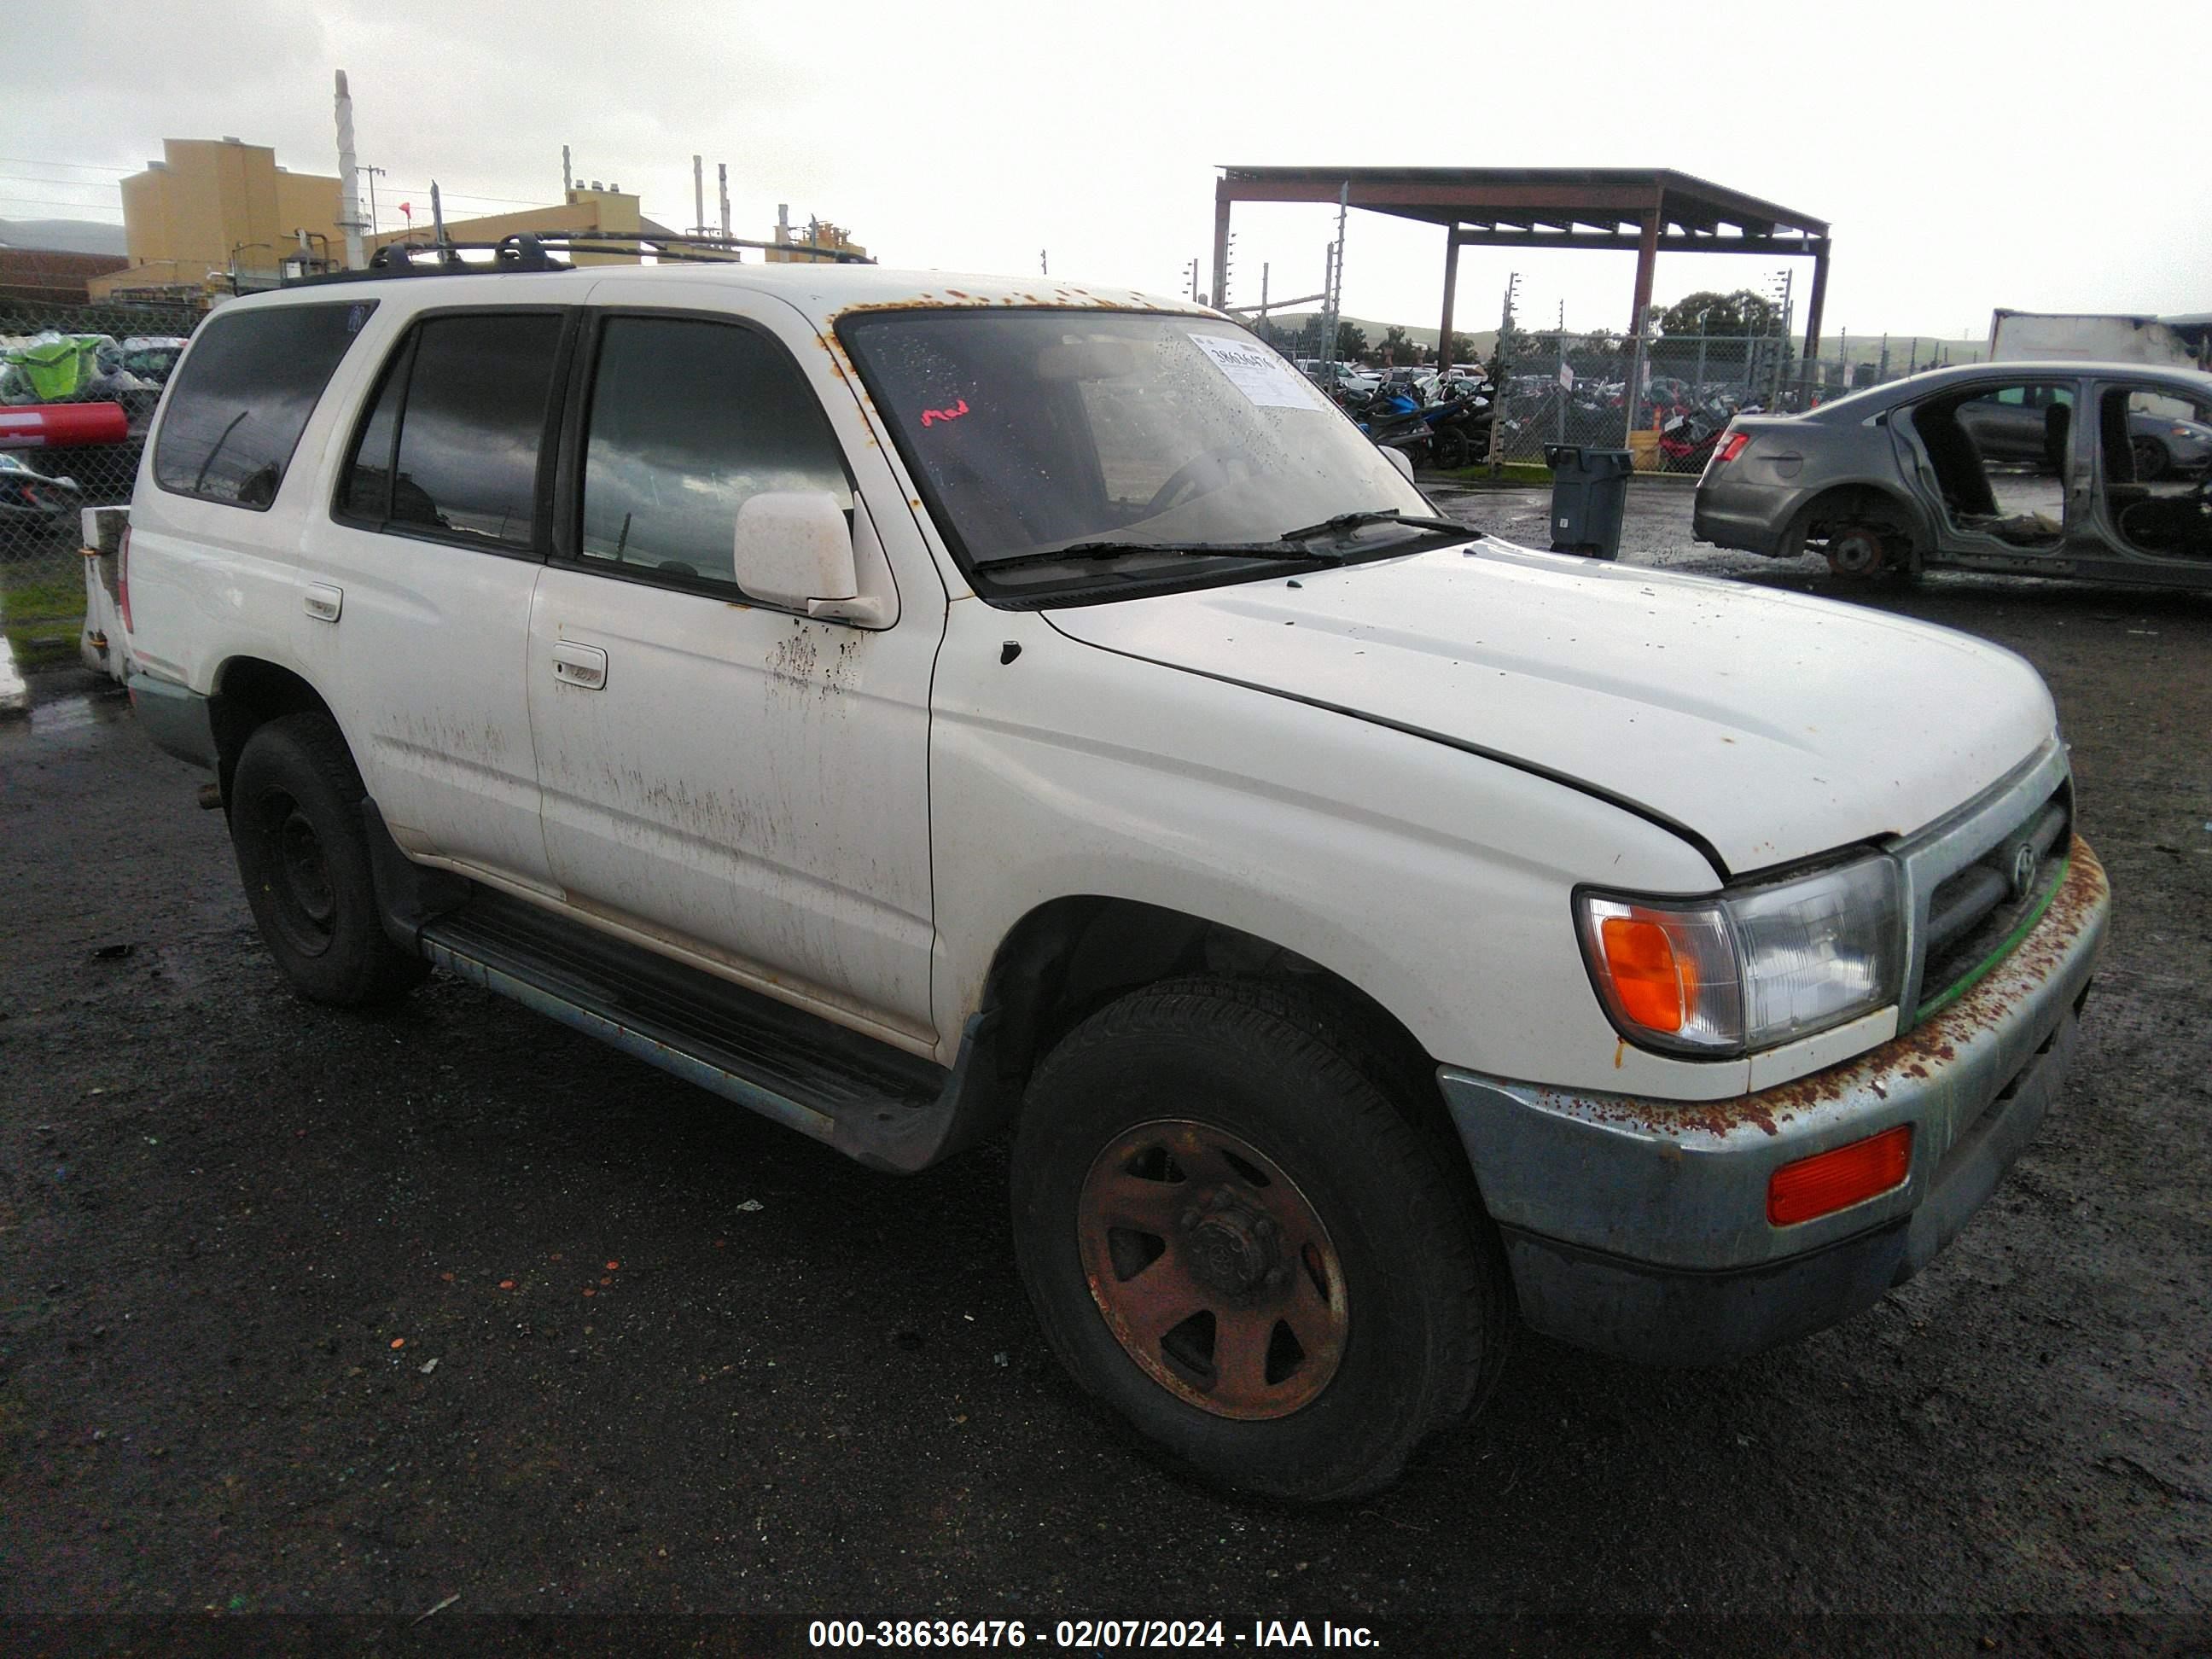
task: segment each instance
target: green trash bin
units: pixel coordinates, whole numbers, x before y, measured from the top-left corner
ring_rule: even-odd
[[[1629,450],[1587,448],[1572,445],[1546,445],[1544,454],[1553,477],[1551,507],[1551,550],[1608,559],[1617,558],[1632,458]]]

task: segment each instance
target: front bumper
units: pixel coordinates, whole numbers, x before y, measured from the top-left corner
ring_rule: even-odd
[[[1501,1228],[1523,1315],[1534,1328],[1582,1346],[1656,1363],[1701,1363],[1752,1352],[1847,1318],[1926,1264],[1990,1195],[2032,1136],[2065,1078],[2109,911],[2109,886],[2094,852],[2076,837],[2066,879],[2033,933],[1966,994],[1910,1032],[1847,1063],[1735,1100],[1692,1104],[1559,1091],[1443,1067],[1439,1081],[1490,1212]],[[1890,1192],[1808,1223],[1778,1228],[1765,1218],[1767,1183],[1778,1167],[1905,1123],[1914,1126],[1908,1179]]]

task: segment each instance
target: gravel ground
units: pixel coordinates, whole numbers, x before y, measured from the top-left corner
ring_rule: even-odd
[[[73,672],[38,680],[33,720],[0,729],[0,860],[8,969],[0,1024],[0,1607],[13,1619],[138,1614],[118,1642],[199,1640],[215,1613],[442,1613],[441,1630],[470,1615],[762,1612],[878,1618],[1224,1617],[1235,1647],[1256,1616],[1367,1625],[1395,1651],[1463,1651],[1470,1626],[1515,1631],[1518,1651],[1549,1650],[1564,1614],[1620,1615],[1616,1651],[2212,1651],[2207,1105],[2211,1105],[2212,598],[1947,576],[1850,597],[1987,635],[2025,654],[2052,683],[2118,909],[2075,1078],[2014,1176],[1950,1252],[1862,1318],[1778,1352],[1712,1372],[1650,1372],[1524,1338],[1485,1418],[1431,1450],[1396,1490],[1354,1508],[1303,1513],[1231,1503],[1157,1472],[1089,1415],[1034,1335],[1009,1259],[997,1151],[904,1182],[883,1177],[447,976],[376,1018],[319,1010],[289,995],[249,925],[219,815],[193,810],[198,775],[151,750],[120,698]],[[1626,559],[1836,592],[1817,560],[1777,566],[1690,545],[1687,490],[1635,489]],[[1510,538],[1541,538],[1542,491],[1449,495],[1451,511]]]

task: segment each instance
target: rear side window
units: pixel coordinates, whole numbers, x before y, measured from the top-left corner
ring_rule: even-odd
[[[554,313],[516,313],[437,316],[421,324],[397,351],[363,422],[338,493],[338,509],[347,516],[508,550],[532,549],[538,524],[538,482],[550,402],[559,361],[563,319]]]
[[[155,480],[164,490],[258,511],[271,506],[301,433],[327,383],[376,303],[372,300],[339,303],[287,306],[215,317],[206,323],[171,392],[155,449]]]

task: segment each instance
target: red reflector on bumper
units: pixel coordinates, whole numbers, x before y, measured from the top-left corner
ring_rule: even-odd
[[[1768,1220],[1776,1226],[1795,1224],[1836,1212],[1902,1185],[1909,1172],[1913,1127],[1905,1123],[1866,1139],[1783,1166],[1771,1176],[1767,1203]]]

